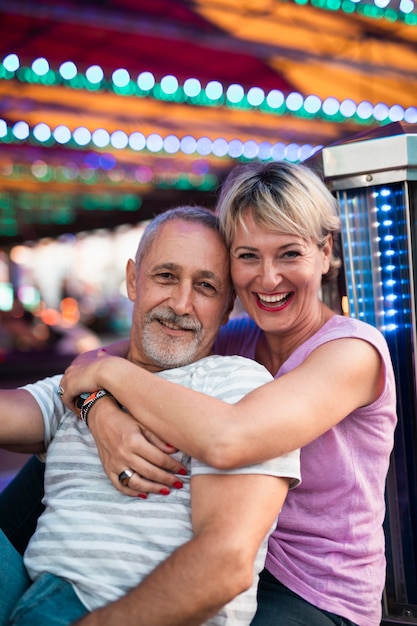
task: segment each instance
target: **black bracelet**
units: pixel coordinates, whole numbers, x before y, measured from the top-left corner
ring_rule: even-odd
[[[113,396],[109,392],[103,389],[101,389],[91,393],[84,393],[79,396],[76,402],[76,406],[80,409],[80,413],[79,418],[88,426],[88,414],[91,408],[96,401],[101,398],[105,396]]]

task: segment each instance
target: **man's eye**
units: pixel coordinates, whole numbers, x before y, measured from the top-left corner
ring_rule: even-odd
[[[163,280],[169,280],[173,278],[173,274],[169,272],[162,272],[158,274],[157,273],[156,278]]]
[[[214,292],[216,291],[216,288],[210,283],[207,282],[203,282],[199,284],[201,288],[207,291]]]

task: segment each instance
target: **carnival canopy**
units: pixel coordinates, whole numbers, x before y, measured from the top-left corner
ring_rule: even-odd
[[[168,207],[183,203],[198,203],[213,206],[220,181],[236,163],[253,159],[302,161],[324,146],[393,121],[417,122],[417,13],[412,1],[366,0],[177,0],[42,0],[36,2],[0,0],[0,246],[46,237],[139,222]]]

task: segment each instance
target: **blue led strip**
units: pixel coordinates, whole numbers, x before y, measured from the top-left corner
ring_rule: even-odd
[[[340,197],[343,227],[343,245],[350,314],[377,327],[385,334],[406,329],[411,327],[410,260],[408,255],[407,236],[406,202],[404,185],[396,183],[370,188],[345,192]]]
[[[377,325],[373,304],[374,296],[373,282],[372,278],[374,271],[372,260],[371,241],[369,234],[371,230],[370,213],[367,206],[365,193],[361,190],[356,190],[352,192],[345,192],[341,199],[343,231],[343,246],[345,263],[346,283],[348,292],[349,308],[350,315],[373,325]]]

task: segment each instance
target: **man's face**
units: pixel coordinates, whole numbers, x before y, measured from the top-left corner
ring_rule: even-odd
[[[129,298],[134,302],[129,358],[152,371],[176,367],[193,362],[209,354],[221,324],[226,323],[230,309],[229,254],[219,234],[202,224],[175,219],[165,223],[160,227],[150,248],[142,257],[138,270],[131,259],[127,264],[127,286]]]

